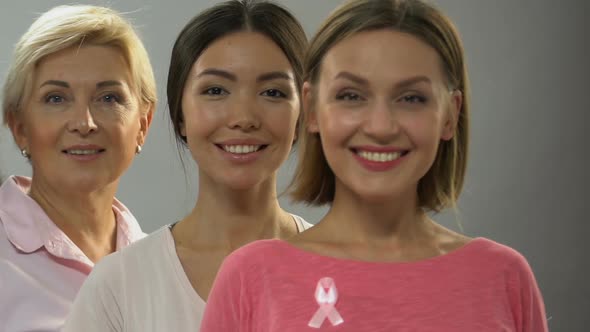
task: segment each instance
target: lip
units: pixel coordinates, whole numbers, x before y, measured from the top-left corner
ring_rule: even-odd
[[[91,144],[76,144],[78,145],[73,145],[69,146],[62,150],[62,151],[71,150],[105,150],[102,146]]]
[[[93,161],[101,157],[106,150],[106,149],[101,146],[96,145],[92,144],[78,144],[69,146],[61,151],[65,155],[70,159],[75,161],[86,162]],[[75,155],[67,153],[68,150],[96,150],[99,152],[94,154],[84,155]]]
[[[383,153],[388,153],[401,152],[408,151],[407,149],[397,148],[399,147],[387,146],[381,146],[367,145],[364,145],[360,146],[352,146],[351,149],[356,151],[359,150],[370,152]]]
[[[225,140],[215,143],[217,145],[268,145],[268,143],[266,143],[261,140],[251,138],[248,138],[244,139],[229,139]]]
[[[399,165],[400,163],[404,161],[409,152],[410,151],[394,147],[363,146],[359,146],[350,149],[350,151],[361,166],[367,170],[374,172],[382,172],[387,171],[393,169]],[[364,158],[357,154],[358,149],[359,150],[370,152],[381,153],[394,153],[398,152],[402,154],[401,156],[394,160],[381,162],[373,161]]]
[[[223,156],[223,158],[235,164],[248,164],[254,162],[259,159],[262,154],[269,145],[260,140],[256,139],[248,139],[232,139],[224,140],[215,144],[215,145]],[[255,152],[245,153],[238,154],[229,152],[223,149],[223,145],[258,145],[262,147]]]

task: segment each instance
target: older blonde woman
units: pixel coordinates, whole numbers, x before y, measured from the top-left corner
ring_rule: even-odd
[[[32,169],[32,177],[12,176],[0,187],[0,299],[0,331],[56,331],[60,329],[80,286],[98,260],[144,236],[136,220],[126,207],[114,197],[121,176],[141,150],[151,121],[156,100],[155,81],[147,53],[131,25],[116,12],[107,8],[90,6],[58,6],[41,15],[17,43],[4,88],[3,111],[4,124],[8,126],[23,157],[29,159]]]

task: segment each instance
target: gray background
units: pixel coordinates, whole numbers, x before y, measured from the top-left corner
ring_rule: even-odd
[[[588,331],[590,324],[589,220],[583,209],[589,183],[588,139],[584,131],[588,129],[590,106],[588,79],[590,75],[589,23],[590,1],[518,0],[437,0],[437,4],[455,21],[464,38],[473,92],[471,152],[467,183],[460,202],[460,217],[466,234],[473,236],[485,236],[514,247],[526,256],[534,271],[545,299],[551,331]],[[179,31],[192,16],[217,1],[114,0],[110,1],[81,1],[85,3],[108,5],[127,14],[138,27],[151,57],[157,78],[160,103],[144,150],[123,178],[117,195],[134,213],[147,233],[180,218],[191,209],[197,192],[195,165],[186,153],[187,175],[181,166],[168,122],[165,91],[167,69],[172,45]],[[0,6],[0,75],[5,76],[14,43],[39,13],[64,2],[43,0],[3,1]],[[282,0],[299,17],[309,35],[341,0]],[[0,131],[0,169],[3,174],[30,174],[30,169],[18,152],[8,131],[3,127]],[[315,223],[326,210],[292,204],[282,197],[283,207]],[[295,163],[293,155],[282,169],[279,181],[281,189],[288,182]],[[435,217],[444,224],[456,229],[457,215],[448,213]]]

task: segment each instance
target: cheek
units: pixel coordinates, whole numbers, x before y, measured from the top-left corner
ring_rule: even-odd
[[[225,116],[225,108],[221,105],[187,103],[187,105],[183,105],[183,116],[185,128],[185,133],[188,140],[194,139],[195,137],[208,136],[216,129],[223,125],[223,120]]]
[[[272,133],[273,136],[281,138],[283,140],[291,142],[293,140],[298,117],[298,111],[294,109],[285,109],[284,107],[281,109],[272,109],[267,111],[261,118],[263,122],[263,127],[267,130]]]
[[[415,114],[405,119],[404,124],[405,131],[407,132],[414,144],[424,147],[430,146],[431,147],[437,147],[440,140],[442,121],[438,113],[432,112],[425,112],[420,114]]]
[[[113,112],[111,121],[120,123],[121,125],[126,126],[133,126],[137,123],[139,123],[139,111],[136,109],[129,109],[127,110],[122,110],[114,112]]]
[[[112,114],[101,118],[95,117],[95,118],[98,123],[99,127],[116,135],[119,135],[136,145],[136,141],[132,139],[138,135],[140,128],[140,116],[139,111],[135,110],[126,112],[122,112],[119,114]]]
[[[352,112],[331,108],[327,108],[323,109],[320,109],[318,113],[318,120],[320,136],[326,145],[340,145],[344,143],[355,134],[360,125],[360,121],[359,113]]]
[[[32,118],[27,119],[24,123],[23,130],[25,136],[30,145],[40,146],[41,145],[51,145],[56,143],[59,139],[61,134],[64,130],[64,121],[59,117],[47,117],[42,119]]]
[[[264,98],[257,99],[255,104],[251,105],[250,107],[253,112],[249,116],[254,120],[259,123],[260,130],[269,134],[277,140],[290,142],[287,144],[291,145],[295,134],[295,129],[297,124],[297,120],[299,116],[299,103],[295,100],[269,101]]]

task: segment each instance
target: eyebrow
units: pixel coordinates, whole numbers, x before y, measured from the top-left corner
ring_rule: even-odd
[[[196,78],[200,78],[204,76],[216,76],[224,78],[233,81],[237,81],[237,76],[231,73],[224,70],[212,68],[208,69],[206,69],[196,75]]]
[[[339,79],[346,79],[354,82],[360,85],[365,85],[363,86],[369,85],[369,83],[367,79],[361,77],[346,71],[342,71],[337,74],[334,78],[334,80]]]
[[[48,80],[41,84],[40,87],[42,87],[48,85],[53,85],[66,88],[69,88],[70,86],[67,82],[63,81],[55,80]],[[105,81],[97,83],[95,87],[100,88],[111,86],[120,86],[124,85],[121,82],[113,80],[108,80],[110,81]]]
[[[196,78],[200,78],[204,76],[208,76],[208,75],[221,77],[235,82],[238,80],[237,76],[234,74],[224,70],[213,68],[209,68],[211,69],[206,69],[196,75]],[[274,71],[259,75],[256,79],[256,82],[263,82],[277,79],[288,80],[293,80],[293,77],[287,73],[282,71]]]
[[[107,81],[105,81],[97,83],[96,86],[98,88],[100,88],[112,86],[120,86],[124,85],[119,81],[111,80]]]
[[[54,85],[66,88],[69,88],[69,84],[68,83],[64,81],[54,80],[49,80],[44,82],[39,86],[42,87],[48,85]]]
[[[430,84],[432,83],[431,79],[425,76],[414,76],[416,77],[411,77],[395,84],[395,88],[400,89],[408,87],[418,83],[425,83]]]
[[[277,71],[272,71],[274,72],[265,73],[258,76],[256,80],[257,82],[261,82],[273,80],[278,79],[289,80],[287,81],[293,80],[292,76],[286,73],[287,72]]]
[[[423,76],[417,76],[408,78],[396,83],[395,86],[396,89],[400,89],[408,87],[418,83],[424,82],[425,83],[431,84],[430,78]],[[342,71],[335,76],[334,79],[347,79],[356,83],[360,85],[364,85],[365,86],[369,85],[369,81],[364,78],[346,71]]]

